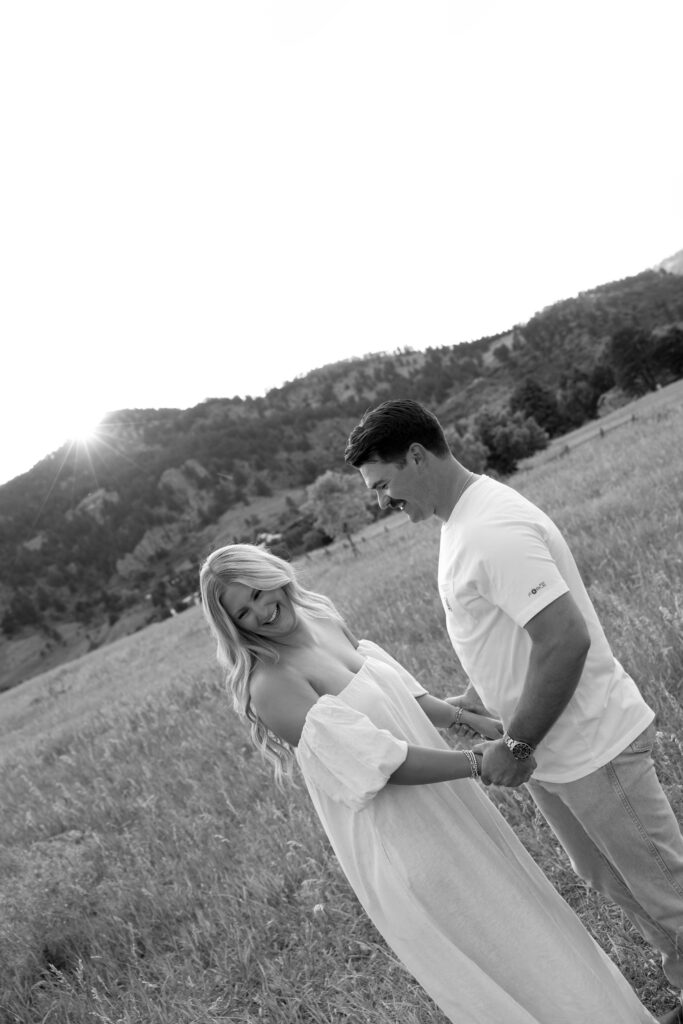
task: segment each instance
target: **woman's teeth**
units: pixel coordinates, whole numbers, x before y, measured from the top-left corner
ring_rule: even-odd
[[[264,621],[265,626],[273,623],[277,617],[279,612],[279,606],[276,606],[273,612],[269,618]]]

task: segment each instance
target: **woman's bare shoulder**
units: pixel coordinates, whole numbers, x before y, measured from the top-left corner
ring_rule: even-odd
[[[318,695],[295,665],[288,663],[284,658],[275,663],[262,663],[255,670],[250,681],[250,699],[253,710],[270,731],[293,746],[297,746],[308,709],[318,700]]]
[[[249,689],[252,703],[262,700],[267,700],[270,695],[289,691],[290,692],[306,682],[301,672],[282,658],[275,662],[268,661],[259,663],[252,672]]]

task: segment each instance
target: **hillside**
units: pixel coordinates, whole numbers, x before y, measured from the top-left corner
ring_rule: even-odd
[[[580,294],[539,311],[528,323],[470,343],[416,351],[405,349],[351,359],[319,368],[257,398],[212,398],[191,409],[124,410],[109,414],[88,446],[69,445],[46,457],[29,472],[0,487],[0,690],[185,608],[193,600],[199,561],[218,543],[277,535],[281,551],[295,557],[330,541],[302,508],[307,486],[328,469],[343,470],[342,452],[348,433],[368,407],[390,397],[414,397],[435,410],[446,427],[457,454],[473,467],[504,475],[515,470],[518,460],[618,403],[683,376],[683,277],[660,268]]]
[[[657,269],[659,269],[671,274],[683,275],[683,249],[664,260],[659,264]]]
[[[278,789],[227,699],[207,626],[196,607],[0,694],[0,829],[5,883],[0,921],[0,1020],[20,1024],[134,1024],[227,1024],[368,1023],[437,1024],[437,1012],[370,925],[334,857],[303,784]],[[637,417],[574,449],[550,464],[517,473],[512,485],[556,519],[571,547],[614,652],[657,715],[656,769],[678,819],[683,821],[683,605],[683,540],[681,526],[683,403],[673,402],[641,417],[643,403],[656,404],[681,381],[636,402]],[[435,574],[440,529],[435,522],[411,526],[399,517],[373,527],[358,559],[342,543],[297,561],[307,586],[330,595],[353,631],[381,644],[438,697],[461,692],[466,682],[446,634]],[[579,881],[526,791],[491,787],[487,792],[547,876],[654,1014],[659,1015],[676,1002],[652,948],[639,937],[621,911]]]

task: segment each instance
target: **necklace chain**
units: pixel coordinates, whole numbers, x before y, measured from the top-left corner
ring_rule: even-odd
[[[455,507],[462,496],[466,488],[474,477],[475,475],[473,471],[469,471],[455,499],[453,506],[455,509]]]

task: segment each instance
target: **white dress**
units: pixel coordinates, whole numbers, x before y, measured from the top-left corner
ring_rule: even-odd
[[[411,675],[378,646],[364,639],[359,646],[364,665],[338,696],[323,695],[308,712],[296,755],[315,807],[337,857],[362,906],[388,944],[453,1024],[582,1024],[618,1021],[622,1024],[653,1024],[654,1020],[610,959],[603,953],[530,857],[479,785],[470,779],[420,786],[385,785],[389,776],[405,760],[408,743],[432,747],[448,747],[415,700],[425,690]]]

